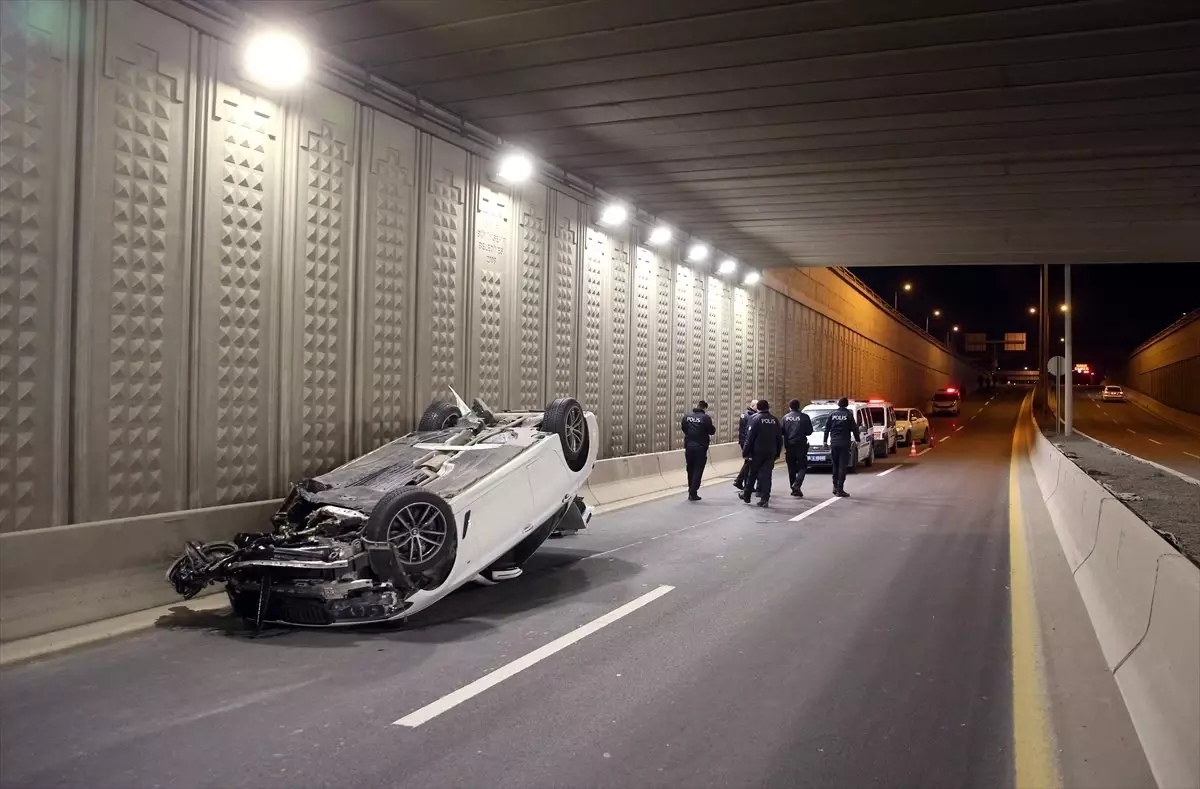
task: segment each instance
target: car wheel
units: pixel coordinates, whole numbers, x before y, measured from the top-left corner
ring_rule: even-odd
[[[574,472],[581,471],[586,464],[589,455],[590,441],[589,429],[584,410],[578,401],[572,398],[558,398],[546,408],[541,427],[542,431],[549,433],[557,433],[560,439],[564,457],[569,469]]]
[[[458,535],[454,515],[448,503],[436,493],[421,488],[409,487],[388,493],[374,506],[363,533],[369,544],[369,558],[372,570],[383,579],[398,581],[405,576],[423,573],[436,568],[453,559],[456,553]]]
[[[890,444],[888,450],[888,454],[894,454],[897,452],[898,442],[894,442]]]
[[[417,430],[423,432],[444,430],[455,426],[462,415],[457,405],[446,401],[435,401],[426,408],[418,423]]]
[[[905,445],[911,445],[913,440],[912,433],[910,432],[906,432],[905,439]]]

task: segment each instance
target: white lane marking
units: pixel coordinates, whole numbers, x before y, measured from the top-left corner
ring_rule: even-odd
[[[940,444],[950,440],[953,436],[947,436],[939,440]]]
[[[1132,434],[1136,434],[1136,431],[1132,430],[1133,429],[1126,428],[1126,430]]]
[[[1183,454],[1187,455],[1190,457],[1200,460],[1200,455],[1196,455],[1192,453],[1184,451],[1183,450]]]
[[[393,725],[415,728],[480,694],[622,618],[672,591],[676,587],[663,585],[650,592],[503,666],[465,686],[395,721]]]
[[[881,477],[898,470],[901,466],[894,466],[878,474],[877,477]]]
[[[601,557],[632,547],[642,544],[648,540],[651,541],[656,540],[662,537],[673,535],[694,528],[716,522],[732,516],[737,512],[731,512],[723,515],[693,524],[650,538],[640,540],[611,549],[584,557],[579,561],[584,561]]]
[[[1162,442],[1160,442],[1152,438],[1148,438],[1147,440],[1158,445],[1162,445]]]
[[[931,451],[933,447],[927,447],[916,454],[916,457],[919,457]]]
[[[960,426],[955,427],[955,432],[959,431],[963,429],[963,426],[960,425]]]
[[[840,499],[837,497],[831,497],[812,508],[805,511],[789,519],[791,522],[797,522],[802,520],[816,512],[834,503]]]

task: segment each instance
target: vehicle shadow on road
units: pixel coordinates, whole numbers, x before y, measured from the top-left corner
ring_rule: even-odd
[[[507,621],[544,607],[567,603],[590,590],[626,580],[641,571],[642,565],[609,557],[601,561],[583,562],[592,551],[555,547],[542,549],[528,561],[520,578],[490,586],[468,583],[436,604],[409,619],[384,624],[329,628],[295,628],[269,625],[258,631],[228,609],[199,611],[180,605],[156,620],[154,627],[171,630],[196,630],[251,643],[267,642],[292,647],[346,648],[367,643],[448,643],[475,638],[500,626]]]

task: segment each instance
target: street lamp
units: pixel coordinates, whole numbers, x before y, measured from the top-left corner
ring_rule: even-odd
[[[1060,305],[1060,311],[1064,313],[1068,312],[1068,305],[1064,303]]]
[[[913,285],[907,282],[902,284],[902,290],[907,293],[912,291]],[[898,310],[898,291],[894,291],[894,309]]]
[[[940,309],[935,309],[931,312],[933,317],[940,318],[942,313]],[[929,332],[929,320],[930,316],[927,314],[925,322],[925,328],[927,335]]]
[[[1037,312],[1037,308],[1035,307],[1030,307],[1028,311],[1030,315],[1035,315]]]

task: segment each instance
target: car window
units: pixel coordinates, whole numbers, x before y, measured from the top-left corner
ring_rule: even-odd
[[[910,412],[910,418],[909,416],[910,421],[922,418],[921,412],[917,409],[911,409]]]
[[[882,425],[886,424],[886,419],[883,407],[871,407],[869,410],[874,424]]]
[[[809,412],[814,432],[819,432],[824,431],[831,412],[827,411],[822,411],[820,412]]]

